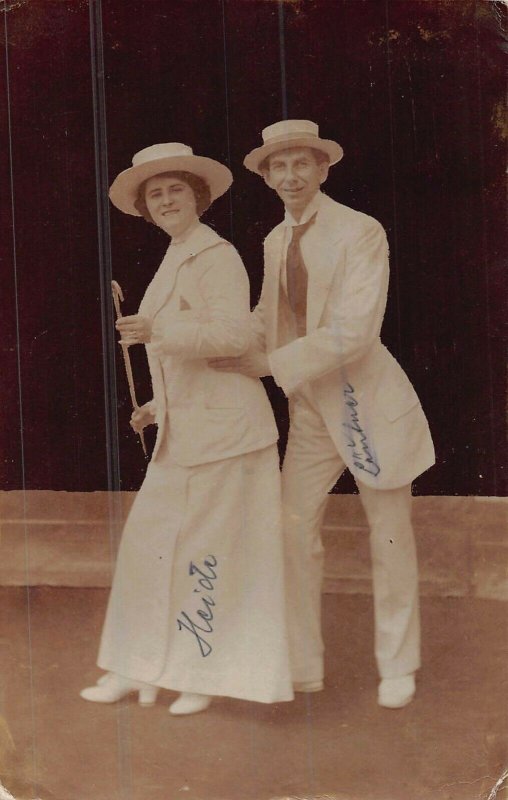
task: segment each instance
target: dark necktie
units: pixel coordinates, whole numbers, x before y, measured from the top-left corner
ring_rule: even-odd
[[[306,321],[307,293],[308,277],[306,268],[301,251],[300,242],[302,236],[315,221],[316,215],[315,213],[306,223],[292,227],[292,237],[287,251],[286,262],[287,293],[290,306],[296,318],[298,334],[305,335]]]

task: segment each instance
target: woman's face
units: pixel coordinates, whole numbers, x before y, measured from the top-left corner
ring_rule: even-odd
[[[179,178],[168,176],[155,176],[147,180],[145,188],[145,200],[147,208],[154,222],[172,237],[181,236],[197,219],[196,199],[193,191],[187,183]]]

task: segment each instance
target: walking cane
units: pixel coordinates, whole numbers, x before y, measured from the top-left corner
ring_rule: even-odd
[[[121,343],[121,345],[131,400],[134,412],[140,409],[137,402],[131,363],[127,345]],[[120,304],[124,299],[123,293],[119,284],[114,279],[111,283],[113,300],[116,313],[117,320],[122,318],[122,314]],[[145,457],[147,457],[147,452],[143,432],[141,429],[139,436]]]

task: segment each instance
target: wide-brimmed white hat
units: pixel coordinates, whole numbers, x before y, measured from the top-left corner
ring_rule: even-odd
[[[113,204],[123,212],[133,215],[140,216],[139,211],[133,206],[137,198],[139,186],[147,179],[161,173],[169,171],[185,171],[201,177],[209,187],[212,201],[224,194],[232,184],[233,178],[232,174],[226,166],[210,158],[194,155],[191,147],[180,143],[173,142],[152,145],[136,153],[132,160],[133,166],[121,172],[113,182],[110,188],[109,196]]]
[[[259,166],[266,157],[277,151],[294,147],[311,147],[327,154],[332,165],[340,161],[343,156],[343,148],[334,141],[320,138],[318,124],[308,120],[285,120],[273,124],[267,127],[262,131],[263,145],[251,151],[245,158],[243,163],[250,170],[260,175]]]

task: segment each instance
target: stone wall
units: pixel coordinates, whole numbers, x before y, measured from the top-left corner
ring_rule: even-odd
[[[0,493],[0,585],[52,585],[101,587],[110,584],[116,549],[124,521],[135,495],[131,492],[110,493],[100,492],[11,491]],[[420,564],[421,593],[428,595],[470,596],[508,600],[508,555],[507,503],[505,498],[449,497],[414,497],[414,521]],[[366,520],[357,495],[331,495],[322,532],[326,552],[324,592],[371,593],[369,545]]]

